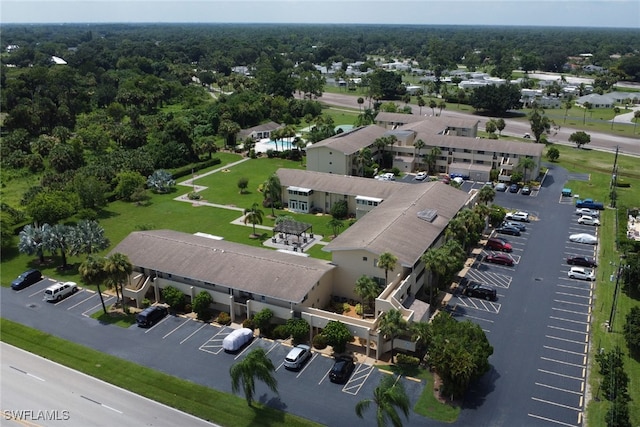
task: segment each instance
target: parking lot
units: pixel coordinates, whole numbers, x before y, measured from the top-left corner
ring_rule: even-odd
[[[273,396],[261,383],[257,383],[257,395],[260,401],[327,425],[339,425],[346,421],[351,425],[369,425],[370,423],[355,417],[354,407],[358,401],[371,397],[382,376],[389,374],[369,364],[357,363],[351,377],[343,384],[331,383],[328,375],[335,361],[332,357],[314,350],[310,359],[297,371],[288,370],[283,365],[284,359],[291,348],[290,344],[257,337],[236,353],[227,353],[222,348],[222,341],[233,329],[229,327],[201,322],[188,317],[169,315],[149,329],[134,326],[123,328],[113,325],[102,325],[99,336],[95,334],[96,328],[86,328],[87,322],[100,327],[98,322],[89,317],[103,309],[97,292],[80,288],[77,292],[58,302],[51,303],[43,301],[44,288],[56,282],[48,277],[41,281],[20,291],[2,288],[3,310],[12,318],[19,312],[33,321],[24,323],[89,346],[92,339],[98,337],[103,346],[97,349],[230,393],[229,367],[255,348],[263,348],[276,368],[279,396]],[[420,380],[401,378],[410,397],[413,407],[425,385]],[[412,413],[410,420],[419,425],[424,418]],[[112,305],[116,298],[105,294],[105,304]],[[318,405],[318,396],[322,396],[322,405]],[[332,411],[326,411],[326,407],[331,407]]]

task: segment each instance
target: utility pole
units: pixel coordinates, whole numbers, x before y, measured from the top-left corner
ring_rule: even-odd
[[[610,207],[616,207],[616,200],[617,196],[616,192],[617,184],[617,162],[619,150],[619,146],[616,146],[616,150],[614,159],[614,163],[612,171],[612,175],[610,185],[610,200],[611,198]]]

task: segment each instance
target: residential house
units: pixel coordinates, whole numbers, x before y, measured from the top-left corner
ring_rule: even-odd
[[[283,125],[270,121],[270,122],[262,124],[246,129],[242,129],[238,134],[238,140],[241,141],[247,138],[251,138],[255,140],[266,139],[271,138],[271,132],[278,129],[283,128]]]

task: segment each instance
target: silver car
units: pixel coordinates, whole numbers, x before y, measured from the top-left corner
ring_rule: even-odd
[[[295,370],[299,369],[311,356],[311,349],[309,345],[300,344],[293,348],[289,352],[285,358],[284,363],[285,368]]]

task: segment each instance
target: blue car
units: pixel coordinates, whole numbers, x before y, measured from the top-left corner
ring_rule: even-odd
[[[518,185],[516,184],[511,184],[509,188],[509,192],[513,193],[517,193],[518,191]]]

